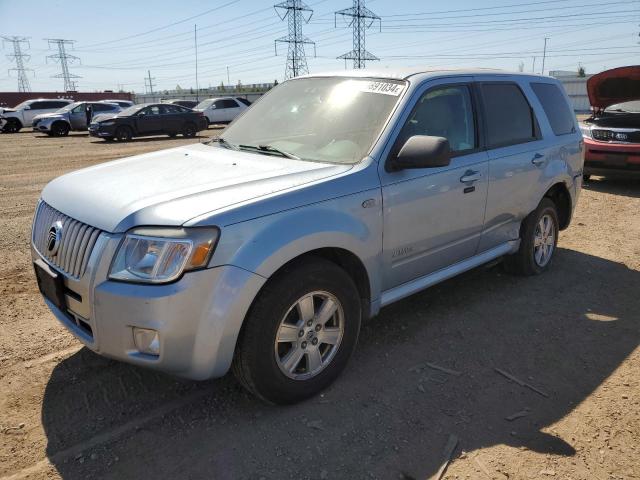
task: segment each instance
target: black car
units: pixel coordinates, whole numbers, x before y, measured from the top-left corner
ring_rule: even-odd
[[[169,100],[162,103],[177,105],[193,109],[199,102],[191,100]]]
[[[115,115],[100,115],[95,117],[89,128],[89,135],[102,138],[108,141],[115,139],[122,141],[127,141],[134,137],[166,134],[172,137],[181,134],[186,137],[194,137],[198,131],[207,130],[207,121],[203,114],[178,105],[166,104],[140,104],[126,109]]]

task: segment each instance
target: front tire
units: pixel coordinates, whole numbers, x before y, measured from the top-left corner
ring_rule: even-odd
[[[70,129],[69,125],[63,122],[55,122],[51,127],[51,134],[56,137],[63,137],[68,135],[70,130]]]
[[[22,127],[22,125],[20,121],[14,118],[9,118],[6,124],[3,128],[3,132],[6,133],[16,133],[20,131]]]
[[[130,127],[125,126],[121,126],[119,127],[118,127],[115,133],[115,137],[119,141],[124,142],[129,141],[133,138],[133,133]]]
[[[543,198],[536,210],[526,217],[521,227],[521,243],[518,252],[505,258],[505,268],[511,273],[527,276],[538,275],[549,269],[552,263],[553,257],[556,250],[559,233],[559,224],[556,204],[550,198]]]
[[[241,384],[251,392],[265,401],[278,404],[288,404],[298,402],[315,395],[333,382],[345,367],[356,346],[361,320],[361,307],[358,291],[349,275],[333,262],[319,258],[311,258],[287,267],[268,282],[258,296],[248,314],[236,350],[233,366],[234,374]]]

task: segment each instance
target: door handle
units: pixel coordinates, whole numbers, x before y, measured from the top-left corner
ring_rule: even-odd
[[[478,181],[481,177],[481,176],[480,172],[471,170],[467,170],[464,175],[460,178],[460,182],[469,184]]]
[[[531,163],[537,166],[543,165],[545,163],[545,159],[544,155],[540,154],[541,153],[536,153],[533,158],[532,157]]]

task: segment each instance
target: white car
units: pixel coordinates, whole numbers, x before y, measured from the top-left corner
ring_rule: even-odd
[[[3,109],[0,115],[2,118],[1,122],[3,133],[15,133],[19,131],[24,127],[28,127],[32,126],[32,120],[37,115],[54,112],[64,107],[73,102],[73,100],[65,99],[32,99],[23,102],[13,108],[7,108]]]
[[[105,99],[107,100],[102,100],[98,101],[98,103],[102,103],[115,104],[119,105],[122,109],[128,108],[134,105],[134,102],[129,100],[116,99],[110,100],[112,99]]]
[[[235,119],[238,115],[248,108],[247,105],[231,97],[219,97],[204,100],[197,105],[193,110],[203,112],[207,118],[209,124],[222,124],[229,123]]]

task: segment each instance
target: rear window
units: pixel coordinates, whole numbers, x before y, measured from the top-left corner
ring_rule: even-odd
[[[484,108],[487,138],[488,147],[493,148],[527,142],[537,139],[537,124],[534,117],[533,111],[521,90],[516,84],[502,83],[486,83],[481,85],[482,97]]]
[[[545,113],[549,121],[555,135],[563,135],[575,132],[575,127],[574,116],[564,96],[557,85],[546,83],[532,83],[531,86],[535,94],[542,105]]]

